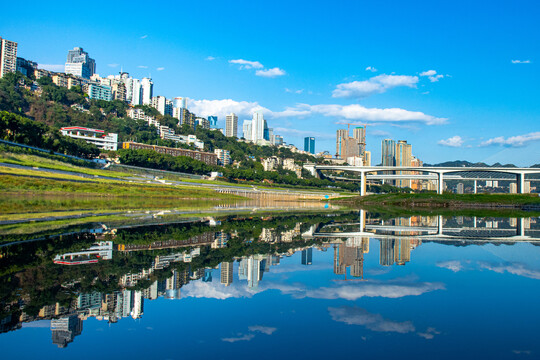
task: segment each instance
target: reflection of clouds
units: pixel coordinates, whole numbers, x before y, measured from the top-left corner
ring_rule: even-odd
[[[378,268],[374,268],[366,270],[365,273],[366,273],[373,276],[382,275],[389,273],[392,269],[391,267],[382,267]]]
[[[440,283],[420,282],[413,282],[406,280],[392,280],[383,282],[373,280],[360,283],[354,283],[340,284],[328,287],[314,288],[310,289],[304,284],[299,283],[289,284],[281,282],[261,282],[257,290],[249,289],[245,283],[235,283],[227,287],[221,284],[206,282],[192,282],[182,288],[184,297],[224,299],[233,298],[250,298],[259,292],[270,290],[278,290],[283,294],[287,294],[297,298],[334,299],[356,300],[363,297],[372,297],[399,298],[407,296],[417,296],[427,292],[445,289],[444,284]]]
[[[515,355],[516,354],[520,355],[518,354],[530,355],[531,353],[531,351],[529,350],[514,350],[512,351]]]
[[[391,283],[369,282],[359,283],[361,284],[348,285],[350,284],[309,290],[305,291],[305,297],[324,299],[337,299],[356,300],[363,297],[374,297],[397,298],[408,296],[417,296],[427,292],[446,289],[442,283],[430,283],[426,282],[418,283]]]
[[[432,327],[428,327],[425,332],[418,332],[418,335],[424,338],[429,340],[434,338],[434,336],[440,334],[440,332],[436,330],[436,329]]]
[[[226,338],[222,338],[222,341],[227,342],[233,343],[239,341],[248,341],[252,340],[255,336],[254,334],[245,334],[243,335],[239,334],[242,336],[236,337]]]
[[[308,266],[304,265],[282,265],[271,268],[270,273],[274,274],[283,273],[287,273],[303,271],[307,271],[326,270],[332,269],[332,264],[323,263],[321,264],[313,264]]]
[[[272,335],[277,329],[277,328],[259,325],[254,325],[256,326],[250,326],[248,327],[249,333],[245,334],[240,333],[237,337],[224,338],[220,339],[225,342],[228,342],[233,343],[239,341],[248,341],[252,340],[255,336],[255,333],[260,333],[268,335]]]
[[[381,314],[376,314],[368,312],[367,310],[359,307],[345,306],[335,308],[329,306],[328,310],[332,320],[345,323],[351,325],[357,325],[364,326],[366,329],[377,332],[391,332],[403,334],[408,333],[412,333],[416,331],[414,324],[410,321],[406,321],[400,322],[384,318]],[[428,327],[425,332],[418,332],[417,335],[429,340],[434,338],[434,336],[441,333],[432,327]],[[362,340],[366,341],[366,337],[362,337]]]
[[[534,279],[540,279],[540,270],[532,269],[528,268],[523,264],[516,263],[496,264],[485,262],[479,262],[478,264],[480,268],[496,272],[501,274],[507,272],[512,274],[529,278]]]
[[[22,323],[22,327],[25,328],[50,328],[51,324],[51,321],[49,320],[41,320],[37,321],[25,323]]]
[[[346,323],[350,325],[360,325],[365,327],[370,330],[378,332],[388,332],[407,333],[416,331],[412,321],[398,322],[383,318],[382,315],[370,313],[364,308],[344,306],[339,308],[328,308],[329,312],[333,320]]]
[[[250,289],[244,284],[233,284],[227,287],[222,284],[198,281],[194,281],[182,287],[182,297],[207,298],[219,299],[222,300],[230,298],[250,298],[258,292]]]
[[[454,272],[458,272],[462,270],[463,270],[463,266],[461,262],[457,260],[454,260],[450,261],[437,262],[436,265],[437,266],[443,268],[445,268]]]
[[[249,331],[254,332],[260,332],[267,335],[270,335],[277,330],[277,328],[264,326],[257,325],[255,326],[250,326],[248,327]]]

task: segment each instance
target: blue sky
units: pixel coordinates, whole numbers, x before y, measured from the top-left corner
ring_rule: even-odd
[[[380,141],[384,138],[408,140],[413,146],[413,153],[427,164],[458,159],[526,165],[540,163],[539,46],[540,31],[537,25],[540,7],[536,1],[455,1],[442,3],[429,1],[335,1],[331,3],[312,1],[235,2],[215,1],[165,2],[152,5],[129,2],[56,2],[52,4],[31,1],[24,4],[24,15],[3,17],[0,26],[0,36],[19,42],[19,55],[53,68],[63,65],[68,50],[80,45],[96,60],[98,73],[102,76],[117,73],[121,67],[135,77],[153,76],[155,94],[169,97],[184,96],[190,98],[189,108],[201,115],[217,114],[223,127],[225,112],[236,111],[241,121],[249,118],[253,110],[263,108],[270,127],[284,136],[286,142],[302,147],[304,136],[316,136],[316,150],[335,152],[335,134],[341,123],[368,124],[367,149],[372,151],[374,164],[380,162]],[[3,4],[3,12],[14,14],[22,13],[20,3]]]

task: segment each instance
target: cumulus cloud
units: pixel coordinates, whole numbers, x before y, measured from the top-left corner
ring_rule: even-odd
[[[456,260],[451,260],[453,261],[445,261],[436,263],[436,266],[450,270],[454,272],[458,272],[462,270],[463,268],[463,266],[461,262]]]
[[[481,146],[499,145],[502,146],[519,147],[524,146],[528,143],[540,140],[540,132],[532,132],[532,133],[504,138],[503,136],[492,138],[481,143]]]
[[[441,74],[436,74],[438,73],[434,70],[428,70],[421,73],[420,72],[420,76],[427,77],[428,77],[431,82],[436,82],[445,77],[445,76]]]
[[[212,61],[216,59],[216,58],[212,56],[207,56],[205,60],[210,61]]]
[[[383,93],[390,89],[397,87],[409,87],[414,88],[420,79],[416,76],[400,75],[392,75],[382,74],[363,81],[355,81],[347,83],[338,84],[332,94],[333,98],[362,98],[379,93]]]
[[[377,72],[377,69],[371,66],[367,66],[369,67],[366,67],[365,71],[366,69],[366,71]]]
[[[255,326],[250,326],[248,327],[249,331],[254,332],[259,332],[268,335],[270,335],[277,330],[277,328],[264,326],[257,325]]]
[[[270,77],[271,78],[285,75],[286,73],[284,70],[277,67],[274,68],[261,70],[257,70],[256,72],[256,76],[266,77]]]
[[[252,340],[255,336],[254,334],[246,334],[236,337],[226,338],[222,338],[222,341],[232,343],[240,341],[248,341]]]
[[[384,109],[374,108],[367,108],[357,104],[348,105],[326,104],[317,105],[299,104],[293,107],[288,107],[282,111],[272,111],[262,106],[258,102],[236,101],[231,99],[215,100],[203,100],[193,100],[190,108],[193,112],[201,116],[216,115],[223,118],[228,113],[233,112],[240,116],[247,116],[251,117],[254,112],[261,110],[265,116],[276,118],[289,117],[308,117],[314,115],[320,115],[333,118],[339,118],[347,120],[369,122],[393,123],[406,122],[418,122],[433,125],[443,124],[448,120],[445,118],[440,118],[425,114],[421,112],[413,111],[397,108],[388,108]]]
[[[230,99],[223,99],[221,100],[192,100],[190,106],[190,110],[199,115],[204,117],[212,115],[216,115],[220,118],[225,118],[226,115],[232,112],[239,116],[251,117],[254,112],[262,110],[264,115],[271,113],[271,111],[263,107],[257,102],[237,101]]]
[[[512,60],[510,61],[514,64],[528,64],[532,62],[529,60]]]
[[[343,118],[349,120],[360,120],[372,122],[409,122],[413,121],[426,123],[428,125],[442,124],[446,122],[447,118],[439,118],[416,111],[410,111],[398,108],[387,108],[383,109],[377,108],[367,108],[358,104],[344,105],[338,105],[326,104],[324,105],[302,105],[305,107],[307,106],[312,112],[321,114],[325,116]]]
[[[63,72],[65,69],[65,65],[63,64],[38,64],[38,68],[41,69],[42,69],[55,72]]]
[[[215,284],[204,282],[192,282],[182,288],[183,292],[182,297],[207,298],[223,300],[231,298],[250,298],[258,292],[238,284],[234,284],[231,286],[226,287],[221,284]]]
[[[343,322],[350,325],[360,325],[370,330],[378,332],[394,332],[403,334],[413,332],[415,331],[415,327],[411,321],[399,322],[383,318],[381,314],[373,314],[362,308],[356,307],[344,306],[337,308],[328,308],[330,315],[334,321]]]
[[[158,71],[162,71],[166,69],[163,67],[159,67],[155,69]]]
[[[264,67],[260,62],[256,61],[252,61],[241,59],[237,59],[233,60],[229,60],[229,63],[233,64],[240,65],[240,69],[261,69]]]
[[[440,145],[451,147],[460,147],[463,145],[464,141],[461,137],[456,135],[445,140],[443,139],[437,142]]]

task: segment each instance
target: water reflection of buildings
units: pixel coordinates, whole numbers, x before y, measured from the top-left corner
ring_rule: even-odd
[[[385,266],[390,266],[394,264],[399,265],[404,265],[411,260],[411,251],[421,244],[420,240],[408,239],[391,239],[385,238],[380,240],[380,265]]]
[[[363,270],[364,254],[369,253],[369,238],[349,238],[346,242],[334,245],[334,273],[338,275],[347,275],[347,268],[349,268],[351,277],[359,278],[357,277],[363,278]]]

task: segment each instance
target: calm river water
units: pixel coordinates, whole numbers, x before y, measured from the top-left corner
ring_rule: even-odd
[[[173,359],[286,358],[305,359],[361,358],[500,359],[540,359],[540,222],[538,218],[411,217],[391,218],[363,212],[299,212],[294,213],[227,215],[195,220],[123,223],[115,227],[101,223],[79,226],[5,231],[0,249],[0,345],[3,359],[53,358],[58,359],[129,358]]]

